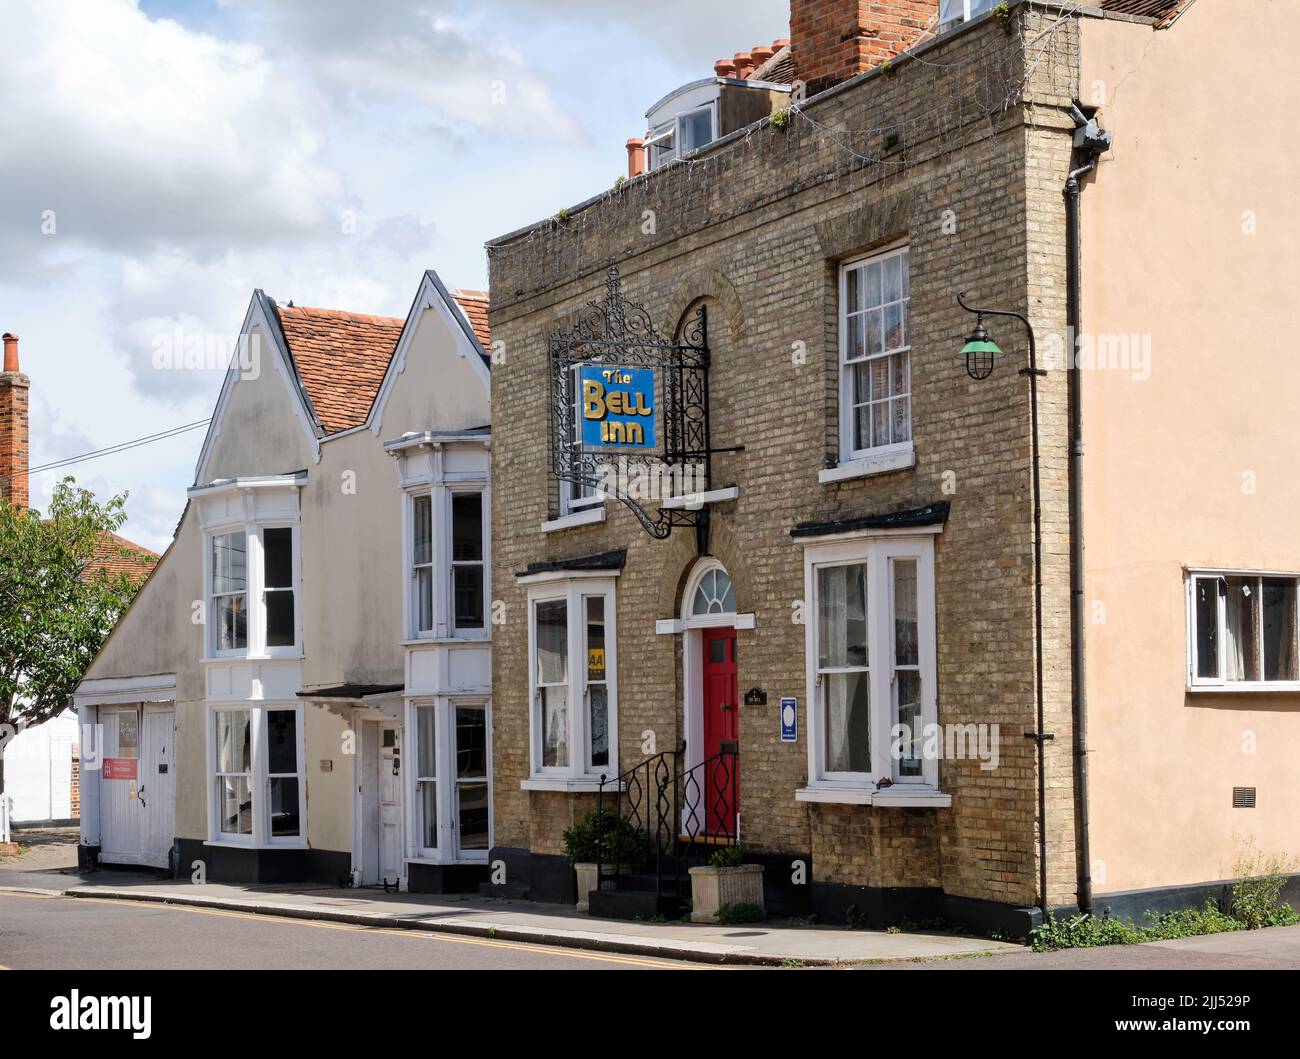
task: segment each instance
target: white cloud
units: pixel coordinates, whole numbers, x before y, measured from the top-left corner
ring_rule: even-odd
[[[6,27],[6,61],[0,64],[0,141],[5,144],[6,162],[0,182],[5,207],[0,219],[0,262],[24,262],[66,249],[67,244],[140,252],[158,246],[183,246],[193,254],[217,253],[234,243],[255,244],[308,234],[333,223],[346,200],[342,176],[321,160],[323,101],[308,85],[282,78],[263,48],[194,33],[171,21],[150,21],[131,0],[53,0],[37,5],[0,0],[0,17]],[[47,211],[52,211],[54,234],[42,234],[41,227]]]

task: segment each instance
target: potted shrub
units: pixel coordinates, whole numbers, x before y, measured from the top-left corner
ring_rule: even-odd
[[[763,891],[763,865],[743,863],[743,851],[737,846],[728,846],[717,850],[710,856],[709,865],[689,868],[692,893],[691,922],[712,923],[750,921],[763,918],[765,911]]]
[[[591,810],[581,820],[563,832],[564,854],[575,869],[578,899],[576,909],[584,912],[588,910],[589,895],[598,885],[598,861],[609,869],[617,865],[622,872],[635,871],[644,860],[646,837],[645,832],[612,810]]]

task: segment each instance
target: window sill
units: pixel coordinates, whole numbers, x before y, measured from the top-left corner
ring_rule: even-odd
[[[527,791],[542,791],[572,793],[594,793],[601,789],[600,777],[561,777],[542,776],[531,777],[520,782],[520,789]],[[611,792],[623,790],[624,785],[611,781],[606,784],[606,790]]]
[[[302,661],[305,657],[303,651],[299,650],[288,653],[263,654],[245,653],[212,655],[203,657],[199,661],[208,664],[239,664],[269,662],[283,662]]]
[[[837,466],[818,471],[818,483],[825,484],[915,467],[915,453],[913,445],[909,443],[905,447],[841,462]]]
[[[814,785],[795,790],[795,801],[840,804],[863,805],[885,808],[946,808],[951,806],[951,797],[949,793],[926,788],[900,790],[898,785],[880,791],[872,788]]]
[[[1235,695],[1244,694],[1262,695],[1277,694],[1294,694],[1300,691],[1300,682],[1294,681],[1282,682],[1238,682],[1215,685],[1188,685],[1185,690],[1189,694]]]
[[[424,856],[403,858],[403,863],[409,865],[419,865],[433,867],[455,865],[472,865],[483,864],[487,862],[487,851],[483,851],[481,856],[475,857],[462,855],[458,857],[436,857]]]
[[[688,494],[670,497],[662,501],[659,506],[665,510],[698,510],[710,504],[722,503],[738,499],[739,489],[736,485],[692,494]]]
[[[247,842],[216,840],[207,840],[203,844],[207,847],[242,850],[266,851],[271,850],[304,850],[309,848],[308,843],[302,840],[262,844]]]
[[[602,503],[550,520],[544,521],[539,525],[543,533],[557,532],[586,525],[602,523],[606,521],[607,516],[606,507]]]
[[[465,646],[463,645],[491,647],[491,636],[442,636],[402,640],[399,645],[409,649],[414,648],[453,645]]]

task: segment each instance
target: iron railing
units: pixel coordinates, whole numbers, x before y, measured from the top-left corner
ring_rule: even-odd
[[[626,868],[649,870],[652,866],[657,880],[661,877],[663,859],[673,851],[672,827],[665,825],[673,819],[678,800],[674,783],[685,747],[683,743],[676,749],[653,755],[611,780],[603,775],[597,793],[597,890],[617,889],[619,880]],[[606,799],[612,794],[615,834],[624,816],[632,827],[642,832],[644,846],[640,865],[623,862],[616,854],[613,864],[605,863],[607,833]]]
[[[617,889],[623,874],[653,875],[656,896],[683,898],[689,893],[688,867],[704,862],[715,849],[739,845],[738,777],[738,753],[727,749],[683,770],[681,764],[686,749],[684,743],[677,749],[654,755],[614,779],[602,777],[597,799],[597,889]],[[619,863],[607,864],[604,859],[607,827],[619,827],[624,816],[632,826],[643,833],[644,853],[640,866]],[[606,813],[612,796],[612,824]]]

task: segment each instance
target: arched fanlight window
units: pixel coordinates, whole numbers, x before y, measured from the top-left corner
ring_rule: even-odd
[[[692,607],[692,616],[734,613],[736,608],[731,579],[726,570],[719,567],[707,571],[702,577],[696,589]]]

